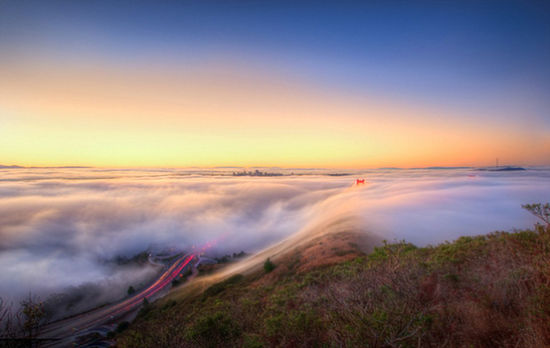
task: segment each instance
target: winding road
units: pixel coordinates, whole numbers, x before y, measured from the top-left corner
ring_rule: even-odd
[[[193,266],[189,263],[197,256],[193,253],[186,254],[179,258],[165,271],[161,274],[159,278],[148,287],[130,297],[119,302],[71,317],[48,324],[42,328],[40,335],[40,339],[52,339],[49,343],[45,344],[45,347],[70,346],[74,339],[89,330],[122,316],[136,309],[142,304],[144,299],[150,299],[171,284],[171,282],[181,274],[187,266]]]

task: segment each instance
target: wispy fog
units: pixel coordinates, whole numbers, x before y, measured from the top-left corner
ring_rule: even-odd
[[[328,210],[339,209],[349,216],[359,217],[357,229],[375,233],[387,239],[404,239],[420,245],[455,239],[459,236],[530,227],[535,220],[519,206],[524,203],[550,201],[550,170],[534,169],[522,172],[480,172],[472,170],[376,170],[345,176],[328,176],[319,171],[305,175],[274,177],[242,177],[220,176],[227,171],[181,170],[34,169],[2,169],[0,175],[0,296],[15,299],[31,291],[43,296],[90,283],[99,288],[106,285],[121,289],[114,297],[122,295],[128,284],[135,284],[155,274],[151,267],[115,267],[108,261],[117,256],[131,256],[150,248],[175,247],[185,251],[209,241],[217,241],[211,253],[252,252],[284,238],[326,215]],[[351,187],[356,177],[366,177],[367,184],[360,187]],[[106,301],[99,291],[93,295],[94,301]]]

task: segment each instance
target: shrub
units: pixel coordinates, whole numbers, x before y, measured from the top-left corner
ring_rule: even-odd
[[[270,261],[270,258],[269,258],[265,261],[264,265],[264,269],[266,273],[269,273],[274,270],[276,266]]]
[[[143,317],[147,316],[147,315],[151,310],[152,309],[150,304],[147,298],[143,297],[142,308],[138,311],[138,316]]]
[[[221,282],[215,284],[206,289],[204,293],[203,298],[207,298],[207,297],[216,295],[220,293],[226,289],[227,287],[240,281],[244,278],[241,274],[236,274],[225,280]]]
[[[215,313],[201,317],[188,329],[187,335],[190,340],[202,347],[211,347],[226,346],[232,341],[239,337],[241,333],[240,329],[230,316],[222,312],[215,312]]]
[[[21,312],[23,320],[23,324],[22,327],[24,332],[29,339],[33,339],[38,333],[43,320],[45,316],[44,303],[35,298],[34,299],[30,293],[29,298],[21,302]]]
[[[119,323],[116,328],[116,332],[119,333],[123,332],[125,330],[129,327],[129,322],[127,321],[123,321]]]

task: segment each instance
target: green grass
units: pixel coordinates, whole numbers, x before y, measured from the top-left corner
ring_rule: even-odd
[[[452,347],[538,347],[550,344],[550,230],[540,225],[533,230],[523,230],[512,233],[498,232],[483,236],[460,238],[456,241],[420,248],[406,242],[385,243],[368,255],[299,273],[300,253],[291,254],[286,265],[278,261],[277,268],[267,276],[264,271],[248,276],[236,275],[209,287],[202,294],[163,306],[155,304],[116,337],[118,347],[150,347],[167,346],[190,347],[324,347],[358,346],[379,347],[447,346]]]

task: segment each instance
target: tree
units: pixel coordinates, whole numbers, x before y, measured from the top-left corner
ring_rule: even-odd
[[[6,339],[7,338],[12,338],[16,336],[15,327],[15,319],[10,305],[6,305],[2,298],[0,298],[0,338]]]
[[[135,292],[135,288],[134,290],[133,286],[129,286],[128,290],[127,291],[128,295],[133,295]]]
[[[274,270],[276,266],[271,261],[268,257],[264,264],[264,269],[266,273],[269,273]]]
[[[29,298],[21,302],[21,311],[23,322],[22,329],[28,339],[32,340],[36,337],[40,330],[40,326],[42,321],[45,316],[44,303],[35,298],[34,299],[30,293]]]
[[[142,307],[137,315],[142,317],[146,315],[150,312],[151,308],[151,307],[150,303],[146,297],[144,297],[142,303]]]
[[[11,340],[20,340],[24,346],[34,346],[33,341],[38,336],[46,313],[44,308],[44,304],[37,298],[29,294],[28,298],[20,303],[20,307],[15,311],[0,298],[0,347],[11,346],[9,342],[16,342]]]
[[[550,203],[543,204],[539,203],[535,203],[537,204],[528,204],[522,205],[522,208],[526,209],[528,211],[536,217],[545,223],[547,228],[549,228],[550,226]]]

